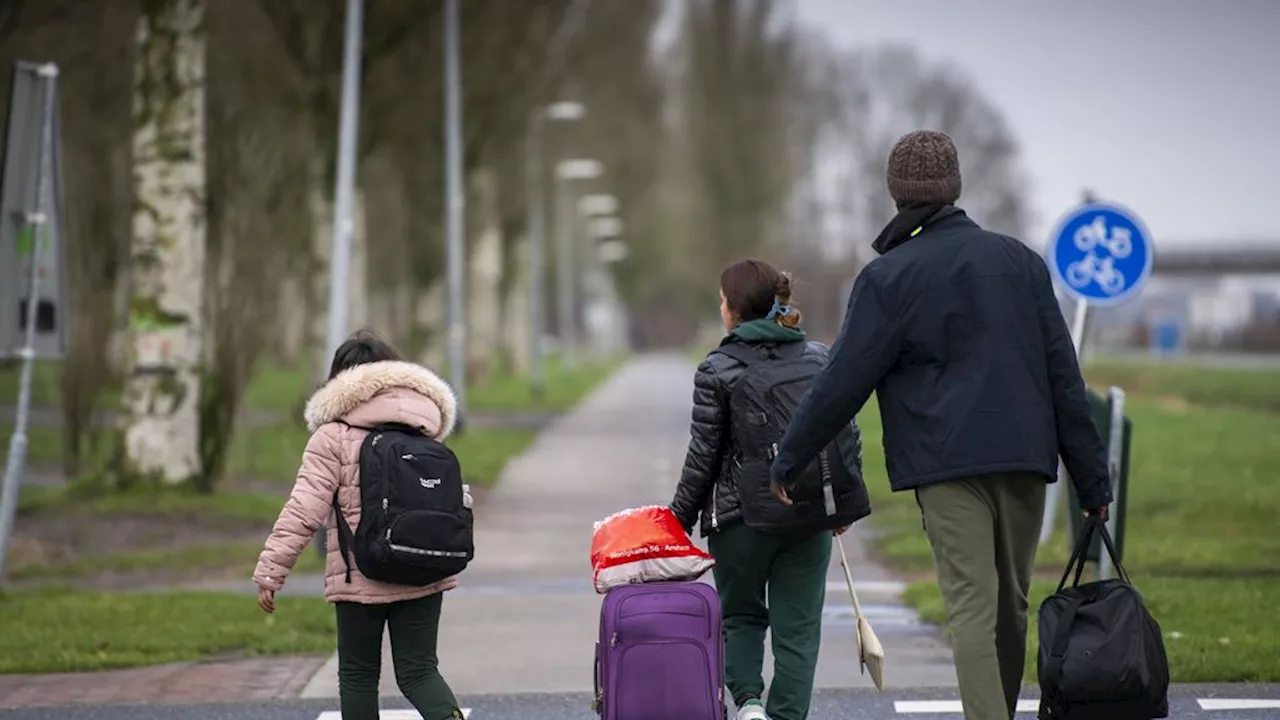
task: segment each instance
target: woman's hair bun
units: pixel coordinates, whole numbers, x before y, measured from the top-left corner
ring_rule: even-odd
[[[785,271],[780,273],[778,279],[775,284],[775,299],[782,304],[787,304],[791,301],[792,291],[791,286],[792,278],[790,273]]]

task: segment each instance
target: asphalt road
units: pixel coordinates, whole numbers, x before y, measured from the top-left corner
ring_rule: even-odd
[[[335,700],[301,700],[251,704],[151,705],[96,707],[66,707],[0,711],[3,720],[331,720],[337,720]],[[955,720],[962,717],[958,710],[936,713],[920,703],[943,702],[955,705],[956,691],[940,689],[877,693],[873,690],[821,690],[816,693],[810,720],[882,720],[894,718],[925,720]],[[1280,686],[1227,686],[1182,686],[1171,692],[1171,717],[1180,720],[1266,720],[1280,717]],[[472,720],[591,720],[590,695],[582,693],[559,694],[487,695],[462,698]],[[1273,703],[1271,708],[1228,710],[1202,709],[1202,700],[1225,699],[1246,698]],[[384,699],[383,720],[408,720],[419,717],[415,713],[403,711],[404,702]],[[1019,717],[1034,718],[1034,711],[1020,712]],[[1029,688],[1023,697],[1034,698],[1034,690]]]

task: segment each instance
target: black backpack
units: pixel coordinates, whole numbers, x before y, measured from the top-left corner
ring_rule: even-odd
[[[1101,519],[1088,518],[1055,594],[1045,599],[1039,609],[1039,635],[1038,672],[1041,689],[1040,720],[1143,720],[1169,717],[1167,694],[1170,678],[1161,628],[1148,611],[1117,557],[1110,533]],[[1094,532],[1098,531],[1120,577],[1080,585],[1086,553]],[[1074,567],[1075,575],[1071,588],[1064,587]]]
[[[465,506],[461,469],[455,454],[447,446],[404,424],[382,424],[368,429],[360,450],[360,474],[361,516],[354,536],[343,515],[336,491],[333,500],[340,547],[346,567],[346,582],[351,582],[351,556],[363,575],[372,580],[408,586],[426,586],[462,572],[474,556],[472,511]]]
[[[788,507],[774,497],[770,488],[770,467],[792,417],[815,377],[825,368],[826,358],[805,354],[806,342],[754,346],[732,342],[716,350],[747,365],[729,397],[733,460],[739,467],[738,491],[744,524],[767,533],[829,530],[848,525],[870,514],[870,503],[861,475],[861,439],[852,422],[806,468],[789,479],[794,483],[787,493],[794,504]]]

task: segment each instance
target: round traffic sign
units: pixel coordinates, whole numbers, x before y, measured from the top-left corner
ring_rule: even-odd
[[[1075,298],[1099,305],[1115,304],[1131,298],[1147,280],[1154,264],[1154,249],[1149,233],[1136,214],[1121,206],[1108,203],[1090,203],[1079,206],[1063,216],[1046,249],[1046,257],[1051,273],[1064,290]]]

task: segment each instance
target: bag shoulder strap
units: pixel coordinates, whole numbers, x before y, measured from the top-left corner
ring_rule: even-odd
[[[339,504],[339,490],[335,490],[332,501],[332,506],[335,513],[335,523],[337,531],[340,552],[346,569],[345,578],[346,583],[351,583],[351,546],[354,541],[353,534],[346,520],[343,512]]]
[[[763,359],[755,348],[744,343],[729,343],[719,347],[714,351],[737,360],[749,367],[765,360]]]
[[[370,433],[380,431],[396,431],[414,434],[422,434],[421,429],[412,426],[405,423],[395,422],[389,422],[377,423],[371,426],[355,425],[339,419],[336,422],[353,429],[363,430]]]
[[[715,351],[738,360],[749,367],[760,363],[802,356],[805,349],[805,343],[793,342],[755,346],[744,343],[739,342],[722,345]],[[766,348],[770,356],[766,356],[760,352],[760,348]]]
[[[1068,601],[1059,619],[1057,628],[1051,641],[1049,657],[1041,679],[1042,691],[1046,697],[1042,700],[1041,717],[1046,709],[1046,701],[1055,701],[1073,625],[1077,613],[1084,601],[1084,597],[1075,597]]]

